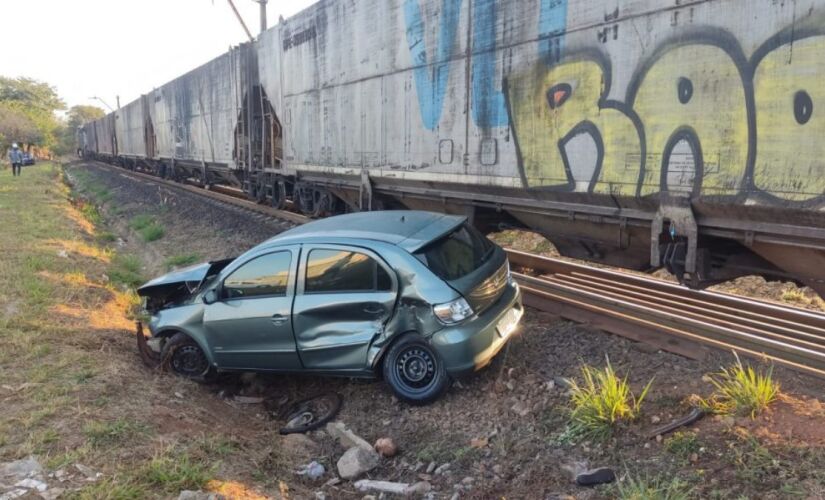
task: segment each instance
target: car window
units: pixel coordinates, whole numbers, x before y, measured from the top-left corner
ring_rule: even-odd
[[[335,250],[318,249],[310,251],[308,259],[305,288],[305,293],[388,291],[392,289],[392,281],[387,271],[372,258],[362,253],[343,250]]]
[[[479,268],[492,253],[495,245],[472,226],[465,223],[453,232],[427,246],[415,254],[431,270],[441,278],[449,281],[459,279]]]
[[[265,296],[286,296],[291,260],[291,251],[282,251],[261,256],[251,260],[234,271],[224,280],[223,291],[223,296],[228,299],[232,299]]]

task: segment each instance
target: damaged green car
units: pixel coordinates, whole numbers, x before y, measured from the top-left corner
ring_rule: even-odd
[[[389,211],[349,214],[312,222],[279,234],[234,259],[207,263],[180,270],[150,281],[138,290],[151,317],[148,325],[152,338],[147,341],[139,331],[139,341],[172,371],[195,380],[208,380],[220,371],[260,371],[356,377],[382,377],[401,400],[421,404],[433,401],[447,389],[451,377],[478,370],[488,364],[515,332],[523,312],[518,285],[512,280],[505,252],[481,234],[462,217],[416,211]]]

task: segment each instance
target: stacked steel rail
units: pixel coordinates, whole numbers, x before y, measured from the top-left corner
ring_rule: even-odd
[[[662,349],[699,359],[704,357],[708,346],[737,352],[752,357],[764,359],[825,378],[825,314],[722,293],[691,290],[675,283],[619,272],[587,266],[508,249],[509,259],[524,293],[525,304],[578,322],[590,324],[599,329],[651,344]]]

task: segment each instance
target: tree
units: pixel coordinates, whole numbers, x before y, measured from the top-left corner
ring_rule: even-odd
[[[4,135],[2,146],[7,147],[9,142],[18,142],[37,145],[43,147],[49,148],[54,146],[57,140],[56,133],[60,124],[55,114],[58,110],[65,109],[65,104],[58,95],[55,88],[43,82],[28,78],[10,78],[0,76],[0,107],[5,118],[11,120],[12,126],[3,126],[4,130],[0,131]]]

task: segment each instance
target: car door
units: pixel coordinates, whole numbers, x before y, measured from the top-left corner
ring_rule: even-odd
[[[381,334],[395,307],[398,284],[395,274],[376,253],[364,248],[335,245],[305,245],[302,254],[298,290],[293,307],[294,329],[299,353],[305,367],[313,370],[362,371],[367,370],[367,352],[374,339]]]
[[[204,326],[208,340],[219,368],[290,371],[302,368],[296,348],[291,315],[300,250],[299,246],[274,249],[251,257],[241,265],[228,269],[218,288],[218,301],[204,307]]]

